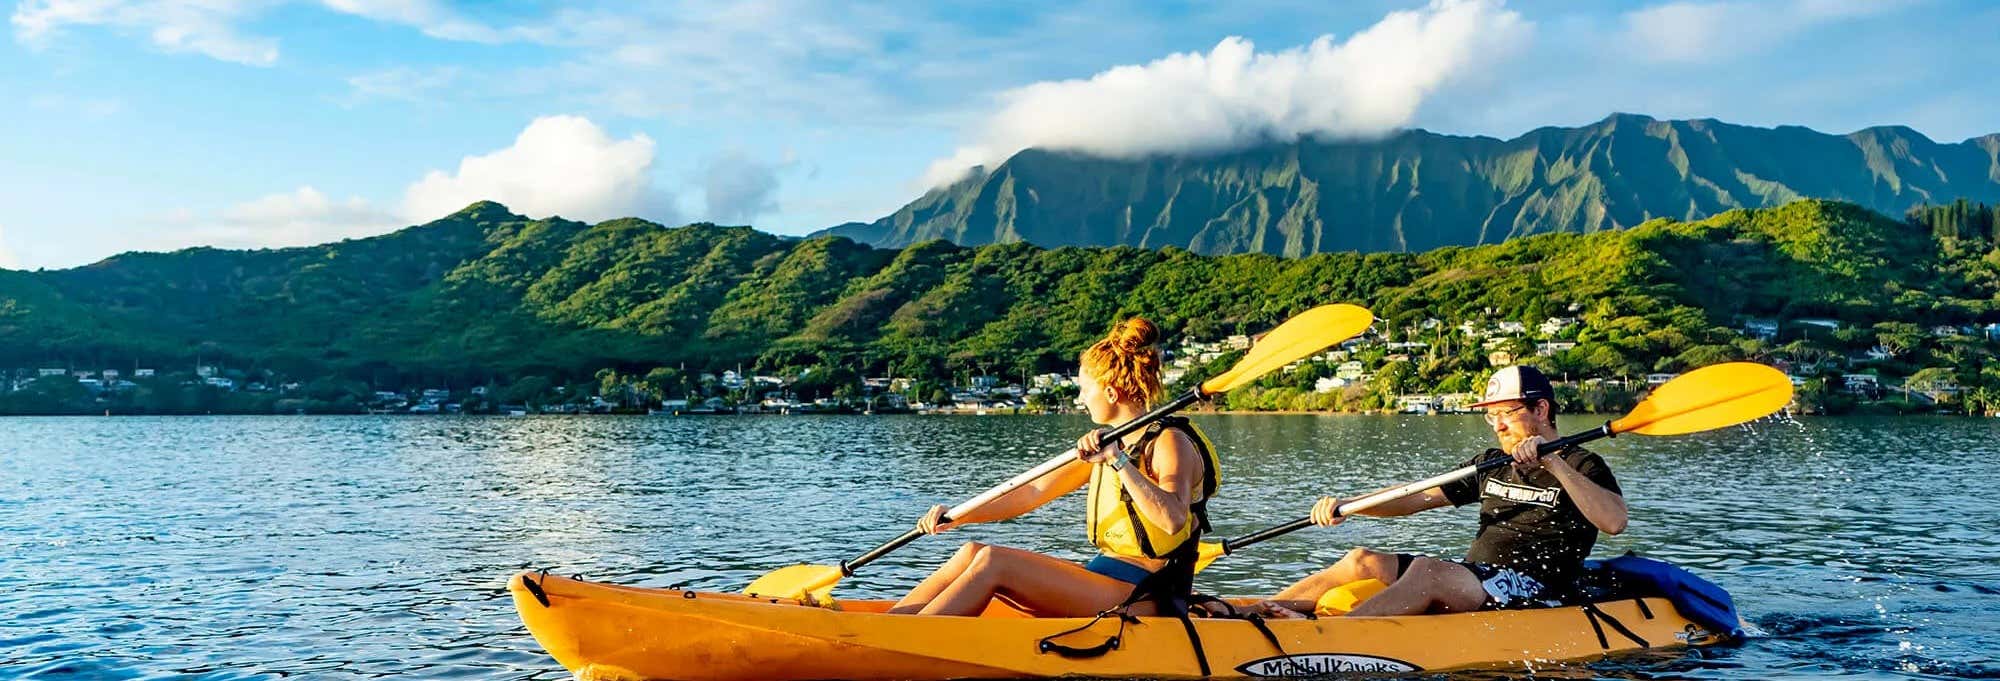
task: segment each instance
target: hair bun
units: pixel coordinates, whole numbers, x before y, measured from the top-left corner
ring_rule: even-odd
[[[1158,328],[1149,321],[1141,317],[1133,317],[1118,323],[1113,329],[1112,336],[1123,349],[1134,352],[1146,349],[1158,342],[1160,333]]]
[[[1087,372],[1106,386],[1117,391],[1119,400],[1150,406],[1162,392],[1160,384],[1160,365],[1163,357],[1156,346],[1160,338],[1160,329],[1145,318],[1133,317],[1117,323],[1105,337],[1091,345],[1080,357],[1082,371]]]

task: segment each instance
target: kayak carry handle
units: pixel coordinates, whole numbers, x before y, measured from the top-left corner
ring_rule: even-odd
[[[532,578],[526,574],[522,574],[519,578],[524,586],[541,606],[546,608],[551,606],[551,602],[542,587]],[[546,577],[546,570],[542,574]]]
[[[1087,659],[1100,657],[1119,647],[1121,640],[1120,636],[1112,636],[1102,643],[1098,645],[1085,648],[1078,648],[1061,645],[1048,640],[1039,641],[1038,650],[1042,653],[1055,653],[1062,657],[1070,659]]]

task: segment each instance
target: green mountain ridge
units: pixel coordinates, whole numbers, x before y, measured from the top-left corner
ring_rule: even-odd
[[[787,240],[746,227],[664,226],[631,218],[598,223],[529,219],[484,202],[437,221],[382,236],[310,247],[255,251],[207,249],[121,255],[86,267],[44,272],[0,271],[0,368],[190,366],[197,361],[300,377],[336,376],[383,386],[433,379],[463,385],[533,376],[587,377],[604,369],[635,375],[656,368],[797,372],[816,367],[944,381],[965,374],[1061,371],[1116,318],[1145,314],[1178,339],[1208,339],[1261,329],[1307,307],[1337,301],[1367,304],[1382,318],[1381,334],[1438,341],[1410,368],[1409,386],[1463,383],[1487,369],[1488,346],[1414,330],[1424,317],[1448,323],[1577,317],[1576,349],[1536,360],[1578,375],[1631,375],[1735,358],[1803,361],[1852,356],[1881,343],[1918,348],[1910,328],[2000,322],[2000,257],[1988,209],[1958,210],[1949,237],[1845,203],[1804,199],[1775,208],[1732,211],[1700,221],[1653,220],[1626,230],[1542,235],[1477,247],[1446,247],[1418,254],[1339,252],[1290,259],[1255,253],[1210,257],[1179,248],[1044,248],[1019,242],[965,248],[938,239],[895,250],[873,248],[840,236]],[[1744,318],[1836,318],[1847,330],[1804,349],[1749,341],[1737,327]],[[1976,382],[1991,349],[1957,358]],[[1504,347],[1527,357],[1533,344]]]
[[[1027,149],[991,169],[979,168],[872,223],[851,223],[820,231],[887,248],[938,238],[968,245],[1022,241],[1044,246],[1174,246],[1205,254],[1264,253],[1293,257],[1333,251],[1420,252],[1440,247],[1490,244],[1525,235],[1627,228],[1657,218],[1697,220],[1739,208],[1772,207],[1804,198],[1835,199],[1895,216],[1924,203],[2000,200],[2000,133],[1942,145],[1905,126],[1874,127],[1839,136],[1795,126],[1756,128],[1707,119],[1664,121],[1634,114],[1618,114],[1579,128],[1543,127],[1509,140],[1409,130],[1375,141],[1309,139],[1214,155],[1111,159],[1070,152]]]

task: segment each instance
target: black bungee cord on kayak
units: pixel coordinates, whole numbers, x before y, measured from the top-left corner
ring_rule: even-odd
[[[522,583],[541,606],[545,607],[550,607],[551,603],[544,590],[536,580],[524,575],[520,578]],[[548,570],[544,569],[539,571],[539,575],[542,579],[546,579]]]
[[[1606,650],[1611,650],[1610,642],[1604,631],[1606,625],[1626,638],[1645,648],[1650,648],[1651,644],[1614,617],[1600,609],[1594,602],[1584,602],[1580,607],[1590,624],[1601,647]],[[1645,606],[1643,599],[1635,599],[1646,618],[1652,619],[1650,609]]]
[[[1211,669],[1198,633],[1189,616],[1189,598],[1198,550],[1199,530],[1167,556],[1167,564],[1138,583],[1131,594],[1119,605],[1101,612],[1081,626],[1045,637],[1038,641],[1037,650],[1042,653],[1054,653],[1066,658],[1083,659],[1099,657],[1120,646],[1126,625],[1141,622],[1129,613],[1131,606],[1143,602],[1152,601],[1161,614],[1175,617],[1183,624],[1202,676],[1210,676]],[[1087,647],[1072,647],[1055,643],[1055,639],[1086,630],[1104,618],[1114,616],[1120,621],[1118,631],[1100,644]]]

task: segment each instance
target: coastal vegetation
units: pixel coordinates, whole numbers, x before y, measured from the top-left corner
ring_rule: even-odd
[[[602,404],[638,410],[670,400],[755,400],[761,388],[724,385],[724,373],[775,377],[768,389],[802,399],[856,399],[889,389],[863,380],[889,378],[909,402],[937,402],[979,378],[1002,385],[1073,371],[1075,355],[1117,318],[1142,314],[1165,328],[1188,382],[1232,360],[1227,347],[1202,350],[1233,335],[1254,334],[1298,311],[1331,301],[1366,305],[1381,319],[1369,338],[1222,397],[1231,409],[1348,410],[1395,408],[1406,395],[1473,392],[1496,361],[1537,363],[1562,382],[1571,409],[1622,410],[1654,375],[1740,358],[1778,364],[1800,379],[1802,407],[1840,413],[1879,399],[1916,409],[1985,413],[2000,405],[2000,259],[1991,207],[1971,202],[1916,209],[1899,220],[1841,201],[1802,200],[1771,208],[1734,210],[1700,221],[1651,220],[1627,229],[1549,234],[1421,252],[1202,255],[1178,248],[1045,248],[1018,242],[965,248],[937,239],[890,251],[832,235],[800,240],[706,223],[673,228],[631,218],[590,225],[558,218],[531,220],[484,201],[436,222],[377,237],[290,249],[125,254],[72,270],[0,273],[0,413],[354,412],[391,395],[438,387],[469,412],[518,405]]]

